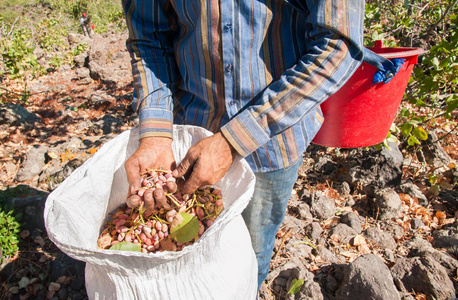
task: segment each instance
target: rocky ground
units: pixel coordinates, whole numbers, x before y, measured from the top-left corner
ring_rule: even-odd
[[[445,135],[441,128],[433,128],[430,139],[424,143],[420,151],[411,151],[395,144],[390,145],[390,150],[329,148],[313,145],[307,150],[289,206],[287,215],[278,234],[270,272],[260,294],[260,299],[448,299],[455,298],[458,284],[458,210],[456,133]],[[101,145],[121,132],[136,126],[139,122],[129,105],[132,98],[132,89],[128,55],[125,49],[125,34],[112,33],[90,39],[72,33],[68,39],[69,47],[76,47],[81,41],[90,44],[89,50],[76,57],[74,65],[61,67],[56,73],[26,83],[32,93],[26,103],[13,102],[0,105],[0,201],[12,204],[23,215],[20,250],[15,257],[6,259],[0,268],[0,299],[87,299],[84,284],[84,263],[76,261],[60,251],[47,237],[43,219],[43,209],[46,198],[69,174],[94,154]],[[296,294],[287,293],[295,279],[304,280]],[[9,88],[11,92],[21,93],[21,89],[10,82]],[[42,55],[41,64],[48,64],[46,56]]]

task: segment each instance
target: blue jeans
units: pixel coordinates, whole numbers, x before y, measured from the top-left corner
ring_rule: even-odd
[[[258,289],[261,287],[262,283],[266,278],[269,272],[270,265],[276,234],[285,216],[288,201],[290,198],[293,187],[298,175],[298,170],[303,160],[299,159],[287,168],[271,172],[259,173],[255,173],[256,179],[254,194],[248,205],[242,214],[251,236],[252,245],[255,252],[258,264]]]

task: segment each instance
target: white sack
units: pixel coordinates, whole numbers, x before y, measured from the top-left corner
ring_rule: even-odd
[[[124,163],[138,147],[138,128],[123,133],[107,143],[91,158],[74,172],[54,191],[47,198],[44,214],[45,224],[49,238],[66,254],[76,259],[86,262],[86,289],[90,299],[156,299],[160,300],[175,299],[214,299],[218,300],[231,299],[255,299],[257,290],[257,264],[247,228],[240,215],[248,203],[254,190],[254,175],[246,162],[238,157],[225,177],[216,186],[221,188],[225,209],[213,224],[196,243],[178,252],[160,252],[152,254],[97,249],[97,240],[107,215],[125,202],[128,188]],[[173,148],[176,160],[180,161],[191,146],[211,133],[199,127],[175,125]]]

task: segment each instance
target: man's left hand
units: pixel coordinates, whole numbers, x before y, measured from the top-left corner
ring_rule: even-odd
[[[186,180],[178,180],[177,183],[183,193],[191,194],[200,187],[208,185],[212,185],[219,181],[228,171],[237,153],[235,150],[222,134],[219,132],[214,135],[201,140],[189,149],[184,159],[172,173],[174,177],[179,178],[184,177]]]

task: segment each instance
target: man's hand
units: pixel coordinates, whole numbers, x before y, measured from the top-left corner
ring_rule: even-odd
[[[178,178],[185,177],[185,180],[178,180],[177,183],[182,192],[190,194],[194,192],[197,188],[214,184],[224,177],[230,167],[237,152],[235,150],[219,131],[214,135],[201,140],[189,149],[184,159],[172,173],[174,177]]]
[[[128,197],[136,193],[141,187],[141,181],[140,174],[144,173],[147,169],[162,168],[171,170],[175,168],[175,159],[172,150],[172,139],[163,137],[147,137],[142,139],[141,139],[139,148],[136,151],[125,163],[125,167],[127,175],[127,178],[129,185]]]

